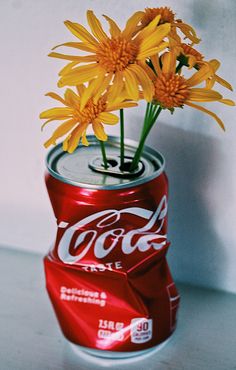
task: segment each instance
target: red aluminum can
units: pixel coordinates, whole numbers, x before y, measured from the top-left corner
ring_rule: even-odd
[[[63,333],[70,342],[91,353],[106,357],[128,357],[142,353],[161,344],[168,339],[176,327],[176,316],[179,304],[179,295],[170,273],[166,258],[166,254],[170,243],[167,238],[167,213],[168,183],[164,168],[164,159],[160,153],[146,147],[138,168],[132,177],[127,171],[120,171],[118,162],[119,150],[118,138],[111,137],[106,145],[109,165],[107,171],[102,167],[99,143],[91,135],[89,148],[79,146],[73,154],[63,152],[61,144],[55,147],[48,153],[47,164],[46,185],[55,215],[58,227],[55,243],[44,260],[47,290]],[[125,145],[127,162],[133,155],[137,144],[128,140]]]

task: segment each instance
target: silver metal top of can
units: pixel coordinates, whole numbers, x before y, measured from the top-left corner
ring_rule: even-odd
[[[109,164],[109,167],[107,171],[102,167],[100,146],[98,140],[92,135],[87,136],[90,145],[87,147],[81,145],[71,154],[63,151],[62,144],[59,144],[49,151],[46,160],[47,167],[50,174],[54,177],[65,183],[71,184],[78,187],[94,189],[103,189],[112,190],[136,186],[147,182],[159,176],[164,171],[165,161],[162,155],[158,152],[146,146],[145,146],[139,166],[132,175],[127,171],[119,171],[119,138],[114,136],[109,136],[109,139],[106,143],[106,152]],[[125,155],[127,160],[133,157],[138,143],[131,140],[125,140]]]

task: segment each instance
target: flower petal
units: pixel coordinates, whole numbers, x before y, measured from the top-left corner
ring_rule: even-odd
[[[215,83],[215,75],[212,77],[207,79],[206,82],[205,88],[208,89],[212,89]]]
[[[138,24],[141,20],[143,16],[143,12],[139,11],[137,11],[129,18],[126,24],[125,28],[122,33],[122,36],[126,38],[131,38],[136,30],[136,28]]]
[[[219,125],[223,130],[224,131],[225,131],[225,127],[223,123],[219,117],[214,113],[201,106],[194,104],[188,101],[185,101],[185,104],[191,107],[201,111],[209,115],[215,119]]]
[[[49,119],[43,123],[43,125],[41,127],[41,131],[43,131],[44,127],[49,123],[55,121],[61,120],[65,120],[68,119],[68,116],[63,116],[65,117],[55,118]]]
[[[139,32],[134,41],[141,42],[141,40],[145,40],[149,35],[153,33],[156,29],[161,17],[161,15],[157,15],[148,25]]]
[[[161,61],[163,65],[162,68],[162,72],[165,73],[175,73],[176,69],[176,56],[175,54],[171,52],[166,52],[168,53],[164,53],[161,58]]]
[[[115,22],[114,20],[113,20],[109,17],[105,15],[103,15],[107,21],[108,21],[110,26],[110,30],[109,30],[112,37],[115,37],[113,38],[120,36],[121,32],[120,28],[118,26]]]
[[[233,89],[230,83],[225,80],[219,76],[217,75],[213,76],[215,77],[215,81],[222,85],[224,87],[232,91],[233,91]]]
[[[68,107],[60,107],[56,108],[52,108],[42,112],[40,115],[40,118],[43,119],[49,119],[53,118],[57,119],[58,118],[72,115],[73,111],[73,109]]]
[[[52,50],[54,50],[59,47],[65,46],[66,47],[70,47],[78,49],[85,51],[92,52],[96,52],[97,48],[91,45],[91,44],[79,42],[67,42],[65,43],[59,44],[52,48]]]
[[[68,85],[68,86],[72,86],[87,82],[98,76],[101,72],[102,68],[97,65],[97,63],[93,63],[84,66],[80,66],[75,68],[65,75],[62,76],[58,83],[58,87],[62,87]]]
[[[101,85],[103,80],[105,76],[105,71],[104,74],[100,74],[97,78],[92,80],[87,88],[86,88],[81,96],[80,103],[80,110],[82,111],[86,105],[88,101],[96,92]]]
[[[94,14],[92,10],[88,10],[87,13],[87,17],[88,23],[94,36],[101,42],[103,42],[107,40],[108,38],[102,27],[100,22]]]
[[[79,124],[71,133],[71,135],[68,141],[68,146],[67,151],[72,154],[78,145],[81,137],[83,133],[86,129],[88,125],[87,123],[82,123],[84,124]]]
[[[162,73],[162,71],[160,65],[159,57],[156,55],[152,55],[154,56],[150,56],[152,57],[150,58],[153,65],[157,74],[158,75]]]
[[[71,137],[71,134],[70,134],[64,139],[63,144],[63,151],[67,151],[68,149],[68,144]]]
[[[138,105],[137,103],[133,102],[129,102],[125,101],[127,102],[119,102],[112,104],[112,103],[107,105],[106,112],[114,111],[119,110],[124,108],[135,107]]]
[[[188,86],[193,86],[197,85],[211,77],[212,77],[213,71],[212,73],[212,68],[208,65],[204,64],[200,69],[200,70],[193,74],[193,76],[188,79],[187,80]]]
[[[231,106],[235,106],[235,102],[233,100],[229,99],[221,99],[220,102],[227,105]]]
[[[100,86],[97,90],[95,93],[94,91],[93,100],[96,105],[99,99],[103,93],[108,87],[113,76],[112,72],[111,74],[110,72],[103,80]]]
[[[99,121],[104,122],[102,123],[113,125],[118,123],[119,122],[119,118],[115,115],[111,113],[106,112],[102,112],[97,116],[99,117],[97,117]]]
[[[139,61],[138,65],[139,65],[144,69],[148,76],[151,80],[152,81],[154,81],[156,79],[157,75],[154,71],[151,66],[150,66],[146,63],[146,59],[145,62],[141,61]]]
[[[56,142],[52,137],[50,138],[44,143],[44,147],[47,148],[52,145],[56,145]]]
[[[108,102],[112,102],[117,99],[120,95],[123,89],[124,85],[123,77],[123,73],[121,72],[116,72],[115,75],[113,83],[109,88],[108,94],[107,96],[107,100]]]
[[[125,88],[128,95],[130,99],[134,100],[138,100],[139,98],[139,92],[138,83],[135,75],[130,69],[126,68],[123,73],[123,74],[125,78]]]
[[[189,92],[189,97],[188,99],[192,101],[200,102],[217,101],[222,99],[222,95],[216,91],[208,89],[198,88],[191,88]]]
[[[212,60],[210,60],[209,63],[213,69],[214,73],[218,70],[220,66],[220,62],[218,60],[214,59]]]
[[[79,95],[81,96],[83,93],[85,89],[86,88],[84,84],[78,84],[77,86],[76,84],[76,89]]]
[[[198,38],[194,29],[189,25],[182,22],[179,22],[172,25],[179,28],[185,36],[195,44],[197,44],[202,40]]]
[[[79,64],[78,63],[79,62],[75,61],[69,63],[59,71],[58,75],[61,76],[65,75],[72,71],[75,66]]]
[[[193,68],[197,63],[197,58],[193,55],[188,55],[188,61],[189,69]]]
[[[149,102],[151,101],[153,97],[154,91],[153,83],[152,82],[143,68],[137,64],[134,64],[129,67],[129,68],[132,72],[133,71],[140,84],[142,87],[144,95],[144,98]],[[139,100],[137,99],[139,98],[135,99],[133,100]]]
[[[48,96],[60,102],[65,105],[66,105],[66,103],[64,99],[60,96],[57,94],[53,92],[48,92],[48,93],[44,95],[47,96]]]
[[[81,141],[84,146],[89,146],[89,143],[86,137],[86,130],[85,130],[82,135],[82,137]]]
[[[67,88],[64,95],[65,99],[67,105],[73,107],[77,108],[80,101],[80,97],[72,90],[68,88]]]
[[[90,46],[94,46],[96,48],[98,47],[98,43],[94,37],[81,25],[77,23],[74,23],[70,21],[65,21],[64,23],[66,27],[70,30],[70,32],[82,41],[89,44]]]
[[[47,55],[50,57],[52,57],[60,59],[68,60],[73,61],[77,61],[78,63],[83,62],[93,62],[97,60],[97,59],[96,55],[79,56],[69,55],[62,54],[54,52],[51,53]]]
[[[161,42],[159,46],[150,48],[151,49],[143,49],[143,51],[138,53],[137,60],[142,60],[150,57],[157,54],[163,50],[169,45],[168,42]]]
[[[157,27],[154,32],[153,32],[149,35],[143,40],[141,41],[139,51],[141,53],[145,51],[154,47],[157,47],[168,34],[170,31],[171,27],[169,23],[165,23]]]
[[[102,124],[97,120],[95,120],[92,124],[92,125],[94,132],[94,133],[98,140],[105,141],[107,140],[107,136],[104,130],[104,128]]]
[[[52,143],[56,142],[57,139],[63,136],[72,130],[77,123],[78,122],[74,119],[70,119],[61,124],[53,133],[50,139],[54,142]]]

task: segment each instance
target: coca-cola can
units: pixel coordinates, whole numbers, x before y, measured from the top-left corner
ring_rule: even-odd
[[[131,173],[126,170],[138,144],[129,140],[125,142],[126,163],[121,171],[119,165],[119,138],[109,137],[106,147],[109,168],[105,169],[102,163],[99,144],[95,137],[89,136],[90,147],[79,146],[72,155],[64,152],[60,144],[54,147],[47,156],[46,185],[57,222],[57,235],[53,246],[44,260],[47,290],[61,328],[66,338],[78,348],[101,357],[128,357],[142,354],[163,344],[172,334],[176,326],[177,312],[179,304],[179,295],[169,269],[166,259],[166,254],[170,244],[167,235],[168,181],[164,170],[165,162],[163,156],[158,152],[146,146],[137,170]]]

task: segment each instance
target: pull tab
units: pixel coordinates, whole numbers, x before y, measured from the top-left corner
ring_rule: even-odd
[[[108,164],[108,168],[106,170],[104,167],[103,161],[102,157],[99,156],[91,159],[88,165],[91,170],[108,175],[121,178],[132,178],[140,176],[144,171],[145,167],[142,161],[139,161],[138,167],[133,171],[129,173],[129,169],[131,165],[133,157],[125,156],[125,162],[122,170],[120,167],[120,157],[108,157],[107,160]]]

